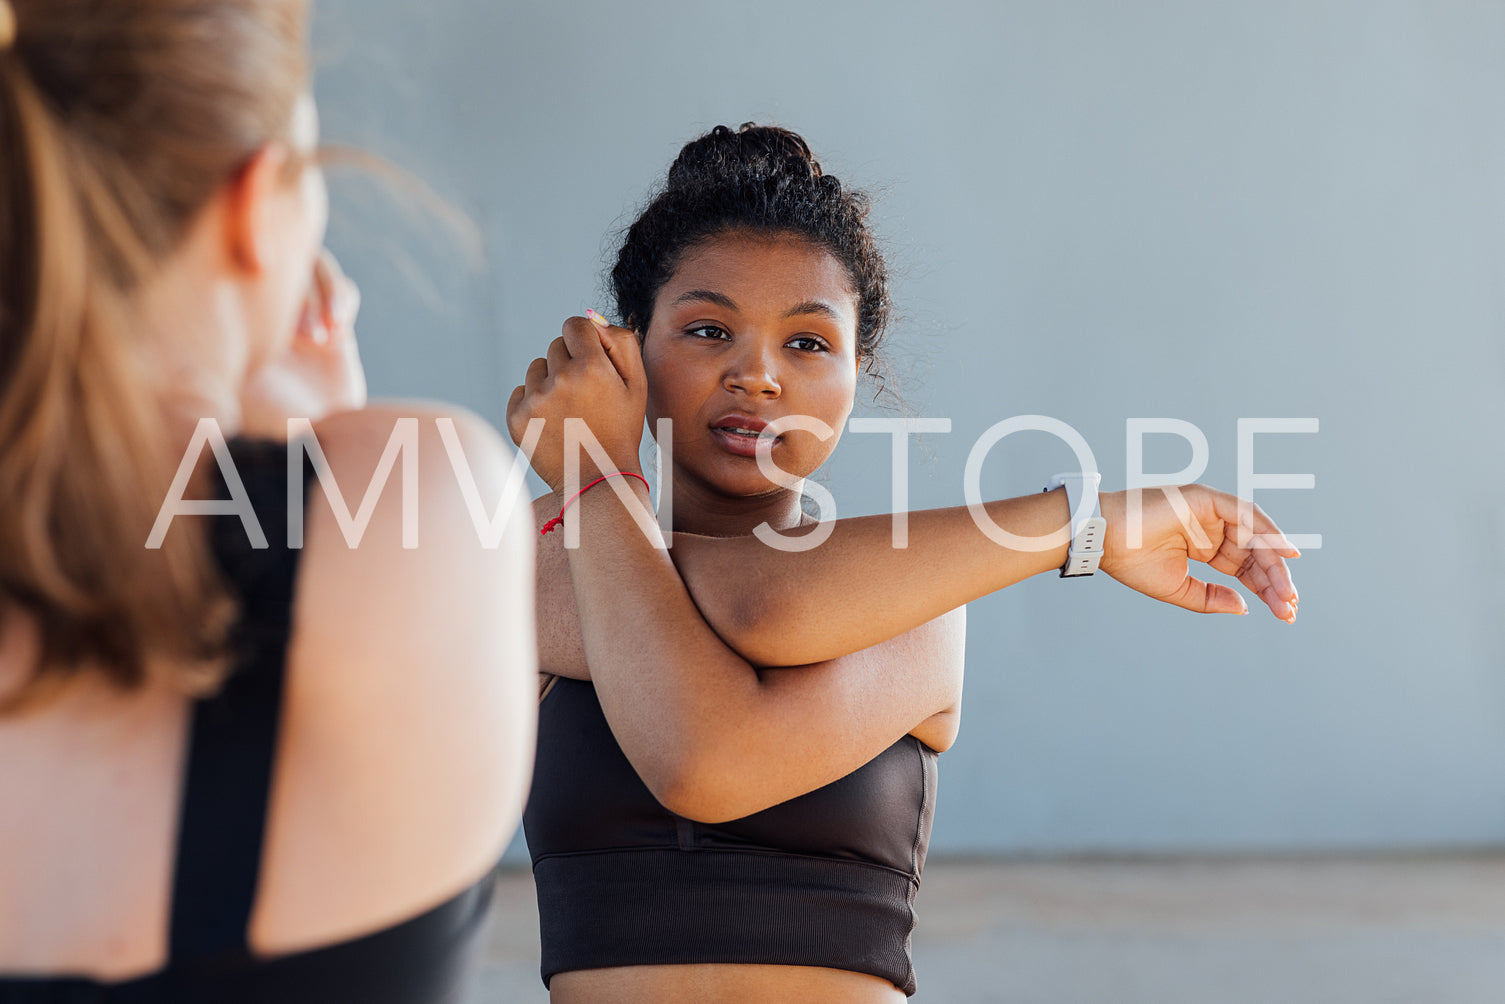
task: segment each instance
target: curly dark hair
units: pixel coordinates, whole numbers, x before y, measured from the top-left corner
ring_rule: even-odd
[[[687,252],[707,240],[730,232],[745,231],[792,236],[824,249],[844,265],[857,298],[857,354],[871,372],[892,311],[885,260],[866,223],[871,202],[865,193],[845,187],[838,178],[824,173],[802,137],[783,128],[746,123],[736,130],[720,125],[684,146],[669,170],[666,182],[626,233],[611,274],[617,309],[625,324],[643,336],[650,326],[655,298]]]

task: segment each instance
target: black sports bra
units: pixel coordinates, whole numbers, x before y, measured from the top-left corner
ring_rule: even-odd
[[[590,683],[559,678],[540,706],[539,743],[524,825],[538,892],[544,982],[564,971],[649,964],[734,963],[820,966],[877,975],[912,996],[916,989],[908,939],[914,924],[913,901],[928,847],[935,801],[937,753],[908,735],[873,760],[832,784],[741,819],[719,824],[700,824],[671,813],[655,800],[618,747]]]
[[[397,925],[348,942],[269,959],[254,957],[245,940],[258,881],[266,810],[280,714],[298,551],[284,547],[287,504],[287,447],[280,443],[231,442],[231,456],[271,547],[254,550],[238,517],[214,517],[212,535],[213,551],[242,604],[235,637],[236,668],[217,695],[194,702],[172,895],[169,959],[163,971],[139,979],[110,983],[69,976],[0,976],[0,1004],[327,1004],[332,1001],[358,1001],[364,1004],[424,1004],[463,1000],[493,888],[492,875],[437,907]],[[314,479],[305,455],[304,486]],[[219,499],[228,493],[219,479]]]

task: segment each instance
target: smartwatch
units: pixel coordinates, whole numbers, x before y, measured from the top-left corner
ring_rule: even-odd
[[[1103,554],[1103,544],[1106,533],[1106,519],[1100,515],[1098,492],[1101,476],[1098,472],[1071,472],[1054,475],[1043,490],[1047,492],[1064,486],[1070,511],[1071,536],[1067,559],[1060,571],[1060,577],[1081,577],[1093,575],[1097,569]]]

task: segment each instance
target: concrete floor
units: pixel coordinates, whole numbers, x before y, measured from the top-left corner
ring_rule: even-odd
[[[928,863],[917,905],[920,920],[913,942],[920,1004],[1300,1004],[1505,1004],[1505,859],[1505,855],[1121,860],[965,861],[938,858]],[[502,875],[480,1000],[524,1004],[548,1001],[536,971],[537,925],[530,874],[523,870]]]

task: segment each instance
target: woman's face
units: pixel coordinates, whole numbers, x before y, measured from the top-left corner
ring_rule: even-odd
[[[857,301],[844,266],[826,251],[796,237],[735,234],[710,239],[689,251],[656,297],[652,321],[643,341],[643,358],[648,381],[647,415],[651,423],[672,418],[674,475],[720,495],[747,496],[768,494],[775,486],[759,471],[755,455],[756,431],[777,419],[796,414],[819,419],[838,434],[823,442],[811,432],[790,431],[778,437],[771,450],[772,461],[782,470],[802,478],[814,472],[831,454],[853,405],[857,374]]]

